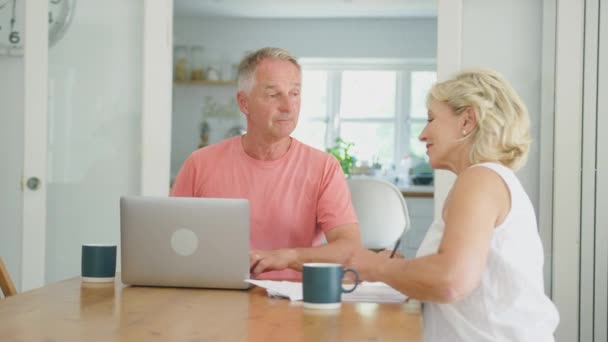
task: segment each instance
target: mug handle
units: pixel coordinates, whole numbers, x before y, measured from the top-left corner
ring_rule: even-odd
[[[359,282],[359,275],[357,271],[353,269],[345,269],[343,273],[343,277],[348,272],[352,272],[355,276],[355,282],[353,287],[349,289],[344,289],[344,287],[341,288],[342,292],[345,293],[350,293],[354,291],[357,287]]]

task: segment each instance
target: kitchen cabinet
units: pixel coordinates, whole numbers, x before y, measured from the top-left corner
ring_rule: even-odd
[[[434,214],[434,200],[430,192],[431,197],[417,197],[405,196],[405,198],[410,218],[410,228],[405,235],[400,249],[402,254],[409,258],[414,257],[427,231],[433,220]]]

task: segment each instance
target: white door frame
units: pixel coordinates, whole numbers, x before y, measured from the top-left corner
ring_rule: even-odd
[[[21,292],[44,285],[46,237],[47,157],[48,70],[48,1],[26,0],[25,5],[25,12],[24,29],[26,36],[24,43],[24,148],[23,183],[31,177],[37,177],[41,180],[38,190],[30,190],[23,185],[22,251]]]
[[[463,0],[438,0],[437,5],[437,79],[439,82],[445,80],[457,72],[462,68],[462,34]],[[434,193],[434,215],[435,219],[440,218],[444,202],[447,195],[455,180],[455,175],[451,172],[440,170],[435,170]]]
[[[608,116],[608,103],[606,99],[608,79],[608,64],[605,60],[608,53],[608,45],[604,37],[608,37],[608,6],[601,6],[601,0],[586,0],[584,22],[584,56],[582,130],[581,178],[580,257],[579,337],[579,341],[606,341],[608,334],[606,323],[608,312],[608,249],[605,244],[608,239],[608,215],[604,209],[608,203],[608,180],[606,172],[608,166],[606,129]]]
[[[38,190],[33,191],[24,186],[23,207],[21,285],[21,292],[43,286],[45,281],[47,186],[46,180],[47,170],[48,74],[48,1],[26,0],[24,27],[27,37],[24,43],[24,155],[23,177],[24,181],[31,177],[38,177],[41,181]],[[143,83],[141,126],[142,130],[141,153],[141,193],[145,195],[166,196],[169,191],[170,169],[172,78],[172,44],[173,0],[144,0]]]
[[[608,341],[608,330],[606,326],[608,319],[608,248],[605,244],[608,240],[608,211],[604,210],[608,207],[608,104],[608,64],[607,60],[608,54],[608,42],[605,37],[608,37],[608,2],[604,0],[600,8],[599,19],[599,37],[604,37],[599,43],[598,74],[598,97],[596,123],[599,133],[596,142],[596,178],[595,226],[596,230],[595,237],[595,273],[594,336],[597,341]]]
[[[584,25],[584,53],[583,88],[582,135],[581,144],[582,148],[581,163],[582,175],[581,179],[580,218],[580,266],[579,327],[579,341],[599,341],[603,339],[594,339],[594,321],[595,281],[594,281],[596,254],[595,244],[596,228],[594,223],[596,215],[595,197],[596,187],[595,167],[596,157],[596,134],[598,94],[595,90],[598,86],[598,60],[599,32],[595,29],[599,24],[599,0],[586,0],[585,4]]]
[[[582,146],[584,38],[585,3],[578,0],[559,0],[557,4],[555,71],[554,157],[553,186],[553,254],[552,291],[553,299],[560,312],[560,322],[555,335],[561,341],[579,341],[579,297],[581,225],[581,168],[582,164],[581,146]]]
[[[170,166],[171,140],[173,76],[172,69],[173,47],[173,0],[144,0],[144,16],[143,79],[142,119],[141,166],[141,194],[149,196],[167,196],[170,189]]]
[[[544,246],[553,246],[553,240],[553,160],[554,148],[553,144],[554,134],[555,77],[556,13],[556,0],[543,0],[542,9],[543,16],[542,21],[541,83],[540,118],[539,136],[537,140],[539,144],[539,174],[538,219],[539,233]],[[552,249],[544,250],[545,259],[544,276],[546,292],[552,296],[552,267],[547,265],[552,259]]]

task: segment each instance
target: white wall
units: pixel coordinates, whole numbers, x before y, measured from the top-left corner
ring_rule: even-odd
[[[212,65],[237,64],[245,52],[267,46],[284,47],[300,58],[435,58],[437,26],[436,19],[253,19],[203,18],[177,17],[174,21],[174,45],[202,45],[205,49],[206,61]],[[202,118],[203,95],[212,95],[224,103],[235,96],[236,88],[229,86],[220,87],[179,85],[174,87],[171,172],[174,177],[185,158],[197,147],[199,132],[198,128]],[[235,122],[222,122],[218,120],[209,120],[212,127],[210,142],[218,141]]]
[[[64,38],[49,50],[48,93],[49,104],[48,119],[48,155],[30,156],[31,160],[48,160],[48,173],[35,174],[48,186],[48,197],[44,196],[48,209],[48,215],[37,212],[24,217],[42,216],[42,222],[46,221],[46,227],[37,226],[36,230],[45,230],[47,241],[41,235],[23,242],[22,201],[24,197],[19,186],[24,164],[24,137],[31,136],[31,130],[24,131],[24,57],[0,57],[0,157],[2,164],[0,171],[0,254],[5,260],[18,289],[27,288],[24,276],[32,278],[31,271],[23,273],[22,246],[46,245],[46,251],[23,249],[26,256],[46,261],[46,282],[55,281],[80,274],[80,245],[84,242],[118,242],[119,236],[118,198],[122,195],[139,193],[140,182],[142,95],[143,0],[126,2],[120,0],[106,1],[101,8],[98,1],[81,0],[76,7],[73,21]],[[47,82],[47,73],[38,73],[42,82]],[[46,123],[34,122],[46,130]],[[165,15],[172,10],[163,8]]]
[[[488,67],[501,72],[513,86],[527,106],[530,114],[532,143],[527,164],[517,173],[533,204],[539,218],[540,178],[540,160],[541,88],[543,40],[542,34],[543,22],[543,0],[516,0],[507,2],[501,1],[467,0],[462,2],[462,51],[461,60],[462,68],[475,67]],[[545,283],[550,285],[552,248],[549,240],[544,240],[545,258]],[[441,192],[446,185],[441,182],[436,182],[436,191]],[[541,232],[552,232],[552,227],[538,226]],[[436,201],[436,208],[441,208],[442,204]],[[544,221],[540,224],[551,225]],[[548,211],[552,208],[544,206]],[[452,186],[450,181],[446,186]]]
[[[527,106],[530,114],[533,143],[531,147],[527,164],[518,172],[518,176],[529,195],[538,215],[539,201],[539,169],[540,161],[539,152],[540,136],[542,30],[542,0],[489,1],[485,0],[462,0],[462,10],[461,69],[472,67],[487,67],[501,72],[513,86]],[[436,184],[436,199],[436,216],[441,212],[443,197],[453,180],[451,176],[441,174]],[[551,246],[545,246],[546,251]],[[443,65],[437,65],[441,69]]]
[[[547,72],[553,73],[552,59],[548,61],[550,65],[543,66],[543,0],[518,0],[510,1],[462,0],[462,23],[461,54],[461,67],[488,67],[499,71],[509,80],[526,104],[530,113],[532,136],[533,140],[527,165],[517,173],[531,199],[539,217],[539,198],[548,198],[546,193],[540,193],[539,181],[541,138],[545,138],[545,143],[552,143],[552,140],[540,136],[541,117],[550,116],[554,113],[541,113],[541,93],[542,76],[549,79],[548,75],[542,73],[544,67]],[[545,284],[551,284],[552,254],[551,238],[543,240],[545,252]],[[451,185],[451,179],[444,182],[436,182],[436,193],[443,194]],[[438,69],[445,67],[446,53],[440,49]],[[551,224],[543,221],[545,226],[539,227],[541,232],[552,232]],[[442,199],[437,198],[436,209],[442,208]],[[448,4],[440,5],[440,16]],[[551,206],[544,206],[543,210],[552,210]],[[545,161],[552,162],[552,157],[547,157]],[[554,51],[544,51],[552,55]],[[545,169],[553,169],[545,165]],[[552,191],[548,188],[542,191]]]
[[[112,0],[101,3],[93,0],[80,0],[71,26],[63,39],[49,50],[49,112],[47,221],[46,283],[78,275],[80,271],[80,247],[82,243],[119,243],[119,196],[140,193],[140,181],[142,118],[143,0],[133,1]]]
[[[462,62],[463,68],[472,67],[488,67],[499,71],[510,81],[528,108],[531,120],[531,133],[534,141],[531,147],[528,164],[517,173],[529,196],[538,211],[539,149],[539,136],[541,69],[541,56],[542,0],[489,1],[485,0],[465,0],[463,8],[463,21]]]
[[[236,19],[208,18],[202,19],[179,17],[174,21],[174,44],[187,44],[200,43],[206,48],[206,52],[212,60],[225,57],[234,62],[238,62],[242,56],[244,51],[257,49],[266,46],[284,47],[299,57],[365,57],[384,58],[419,57],[434,58],[436,53],[436,19],[321,19],[317,20],[295,19],[284,20],[278,19]]]
[[[20,186],[23,162],[23,118],[21,114],[23,110],[23,59],[19,57],[0,56],[0,158],[2,165],[0,169],[0,215],[0,255],[3,259],[17,288],[20,288],[21,270],[21,231],[16,228],[21,227],[22,199],[22,194]]]

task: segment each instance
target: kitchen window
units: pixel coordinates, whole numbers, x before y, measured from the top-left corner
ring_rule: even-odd
[[[302,60],[302,104],[299,123],[293,135],[301,141],[322,150],[335,144],[335,140],[339,137],[348,142],[354,143],[352,151],[360,164],[380,164],[386,169],[397,166],[403,157],[409,156],[416,161],[426,160],[425,145],[417,140],[427,120],[426,94],[436,80],[435,63],[427,61],[380,61],[376,60],[354,61],[310,61]]]

